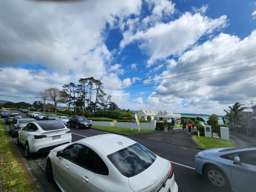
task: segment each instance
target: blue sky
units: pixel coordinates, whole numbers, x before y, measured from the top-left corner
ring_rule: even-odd
[[[28,1],[9,0],[0,3],[0,43],[0,95],[0,99],[32,101],[32,99],[39,99],[39,92],[50,87],[60,87],[65,83],[72,81],[76,83],[80,77],[93,76],[103,81],[105,89],[116,103],[123,108],[138,109],[166,110],[177,112],[216,113],[222,114],[224,108],[237,101],[247,104],[253,104],[256,100],[255,82],[252,75],[256,72],[256,59],[254,51],[256,47],[256,1],[250,0],[224,0],[220,1],[212,0],[128,0],[120,1],[112,0],[107,2],[103,1],[84,1],[80,3],[39,3]]]

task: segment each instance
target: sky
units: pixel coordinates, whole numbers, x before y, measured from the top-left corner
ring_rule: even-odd
[[[78,82],[79,78],[92,76],[102,81],[106,91],[120,107],[135,110],[145,109],[152,110],[164,110],[174,112],[201,113],[212,113],[223,114],[223,109],[237,101],[246,104],[256,104],[256,0],[250,0],[121,0],[88,0],[60,3],[32,0],[9,0],[0,2],[0,100],[25,101],[30,102],[39,98],[39,93],[45,89],[52,87],[61,88],[63,84],[71,82]]]

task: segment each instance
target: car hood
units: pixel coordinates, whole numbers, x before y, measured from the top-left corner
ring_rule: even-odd
[[[198,153],[197,156],[212,155],[220,154],[223,150],[228,149],[230,148],[212,148],[214,149],[210,149],[204,150]]]
[[[139,174],[130,178],[129,179],[129,184],[132,190],[134,191],[145,192],[149,192],[157,190],[161,185],[166,178],[167,178],[169,169],[170,169],[170,162],[160,157],[157,157],[154,163],[149,167],[145,170]]]

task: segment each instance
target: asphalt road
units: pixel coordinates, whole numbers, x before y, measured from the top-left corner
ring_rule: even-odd
[[[194,155],[199,151],[191,139],[190,136],[183,132],[165,133],[162,132],[143,136],[131,137],[133,139],[141,143],[146,146],[154,152],[159,155],[171,161],[174,168],[175,175],[176,181],[179,187],[179,192],[219,192],[221,191],[213,187],[203,178],[195,173],[194,168]],[[59,191],[55,184],[49,183],[46,178],[44,174],[44,170],[46,158],[47,154],[43,154],[39,155],[37,154],[27,160],[24,159],[32,174],[43,192],[55,192]],[[74,141],[90,136],[101,134],[105,133],[103,132],[93,129],[85,130],[76,130],[72,129],[73,142]],[[23,153],[23,149],[19,148],[19,152]]]

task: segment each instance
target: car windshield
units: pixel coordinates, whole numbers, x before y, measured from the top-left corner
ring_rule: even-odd
[[[114,165],[124,176],[128,177],[132,177],[142,172],[146,169],[155,161],[156,157],[157,156],[145,147],[137,143],[136,144],[116,152],[110,155],[107,156]]]
[[[43,130],[48,131],[52,130],[56,130],[65,128],[65,126],[61,121],[57,121],[56,119],[56,121],[52,120],[42,120],[44,121],[39,121],[37,122]]]

